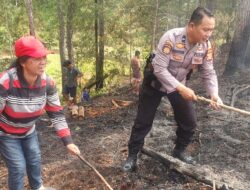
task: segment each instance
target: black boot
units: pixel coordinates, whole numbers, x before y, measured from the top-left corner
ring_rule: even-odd
[[[187,150],[185,147],[181,147],[175,146],[174,150],[173,151],[173,157],[180,159],[182,161],[188,163],[186,164],[191,164],[195,165],[196,163],[196,162],[189,152]]]
[[[135,171],[137,160],[137,155],[131,155],[129,156],[128,156],[123,166],[123,171],[126,172],[130,172]]]

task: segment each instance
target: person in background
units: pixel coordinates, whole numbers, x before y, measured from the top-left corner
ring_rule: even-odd
[[[78,147],[74,144],[67,124],[60,103],[54,80],[45,73],[46,57],[49,52],[39,40],[32,36],[26,36],[19,39],[15,42],[15,51],[16,59],[10,68],[4,71],[0,75],[0,152],[5,162],[8,169],[8,184],[9,190],[23,190],[25,173],[27,173],[29,184],[31,190],[52,190],[55,188],[44,187],[41,175],[41,154],[37,134],[35,123],[38,118],[46,111],[51,120],[58,135],[69,152],[75,155],[81,154]]]
[[[141,81],[141,77],[140,66],[141,68],[140,61],[140,51],[136,50],[135,53],[134,57],[131,60],[132,76],[132,92],[138,96],[139,94],[140,85]]]
[[[89,102],[90,100],[90,90],[86,88],[85,88],[82,93],[82,102]]]
[[[63,92],[64,99],[66,100],[69,105],[71,103],[70,98],[73,98],[73,104],[75,104],[77,103],[77,99],[76,97],[78,82],[77,84],[77,79],[83,76],[83,75],[74,65],[70,60],[65,60],[63,64],[67,69],[67,73],[64,87]]]
[[[168,31],[161,37],[152,62],[148,66],[149,73],[144,78],[139,98],[138,112],[132,129],[128,145],[128,156],[123,167],[123,171],[133,171],[136,166],[138,152],[141,150],[144,144],[145,137],[151,129],[157,108],[163,96],[167,96],[170,102],[174,112],[174,117],[177,123],[176,138],[175,146],[172,153],[173,156],[189,164],[195,164],[195,161],[187,147],[191,142],[197,125],[196,113],[193,104],[197,99],[195,92],[190,88],[185,86],[186,80],[190,77],[190,73],[194,70],[199,70],[206,90],[212,101],[211,106],[216,109],[220,109],[221,100],[218,94],[218,86],[217,77],[213,65],[213,54],[211,44],[209,40],[215,26],[215,19],[211,12],[207,9],[199,6],[193,13],[186,27],[172,29]]]

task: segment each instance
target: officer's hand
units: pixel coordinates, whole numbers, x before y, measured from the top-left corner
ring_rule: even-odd
[[[221,109],[221,106],[219,105],[223,105],[223,103],[221,99],[218,95],[211,95],[211,100],[212,100],[210,104],[214,109],[219,110]]]
[[[73,155],[80,155],[80,151],[76,145],[74,144],[68,144],[66,147],[69,153]]]
[[[187,87],[182,84],[180,84],[177,88],[177,90],[182,97],[186,100],[190,100],[195,101],[197,100],[197,96],[195,94],[193,90]]]

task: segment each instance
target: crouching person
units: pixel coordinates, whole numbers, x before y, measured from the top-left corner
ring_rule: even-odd
[[[133,171],[136,166],[138,152],[143,148],[146,135],[148,134],[152,127],[153,121],[158,107],[163,96],[167,96],[173,109],[175,121],[177,125],[175,146],[172,153],[173,156],[189,164],[195,164],[196,162],[187,147],[192,141],[197,124],[197,119],[195,110],[193,104],[197,99],[195,92],[190,88],[185,85],[187,79],[192,71],[198,69],[201,74],[201,78],[204,82],[204,86],[212,101],[211,106],[215,109],[220,109],[221,100],[218,94],[218,85],[217,76],[213,66],[213,60],[211,44],[209,40],[215,26],[215,19],[211,12],[206,8],[198,7],[193,13],[186,27],[172,29],[168,31],[161,37],[152,62],[151,69],[154,76],[151,80],[147,81],[148,77],[144,77],[142,88],[140,92],[138,109],[136,118],[132,128],[128,146],[129,153],[126,161],[123,167],[124,171]]]

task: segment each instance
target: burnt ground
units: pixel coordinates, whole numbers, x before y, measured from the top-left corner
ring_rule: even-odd
[[[72,119],[69,115],[67,109],[65,109],[68,122],[75,142],[79,147],[85,159],[89,161],[105,178],[114,189],[121,190],[212,190],[212,188],[187,176],[178,173],[165,166],[159,162],[145,155],[140,155],[138,166],[136,172],[130,173],[124,173],[121,169],[121,165],[127,157],[127,143],[133,121],[135,117],[138,102],[136,97],[132,95],[129,84],[125,84],[120,88],[116,89],[109,94],[92,100],[92,104],[85,107],[86,113],[84,120]],[[246,116],[224,110],[220,111],[214,111],[207,105],[203,103],[196,103],[196,107],[198,116],[198,127],[193,145],[194,154],[198,163],[197,167],[202,166],[208,167],[216,173],[237,184],[237,189],[247,190],[250,189],[250,135],[249,116]],[[42,173],[45,185],[54,187],[60,190],[98,190],[107,189],[92,170],[87,167],[80,159],[68,155],[62,144],[55,134],[52,128],[46,127],[47,123],[40,121],[38,129],[39,133],[42,155],[43,168]],[[146,146],[151,148],[160,153],[165,154],[170,154],[174,144],[176,126],[171,109],[167,100],[163,100],[158,110],[154,123],[153,129],[146,139]],[[237,88],[250,83],[250,77],[247,71],[246,73],[236,75],[231,78],[224,78],[220,77],[220,94],[225,104],[229,105]],[[235,98],[235,107],[250,111],[250,93],[249,89],[238,94]],[[7,173],[2,160],[0,158],[0,190],[6,190]],[[194,74],[189,85],[199,94],[206,95],[199,79],[195,80],[197,74]],[[134,103],[128,106],[115,107],[111,101],[113,99],[134,101]],[[25,186],[27,190],[28,188],[26,179]]]

